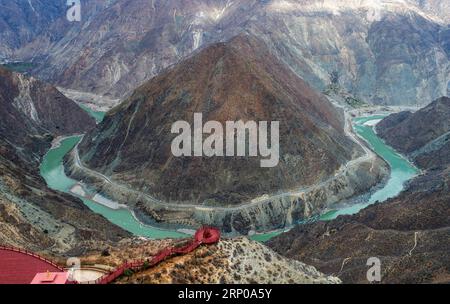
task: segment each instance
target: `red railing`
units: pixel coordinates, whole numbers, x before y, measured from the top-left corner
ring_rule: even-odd
[[[217,243],[220,239],[220,231],[214,228],[207,227],[203,227],[196,232],[193,240],[192,240],[182,247],[168,247],[163,249],[150,260],[139,260],[131,262],[126,262],[111,272],[94,281],[87,282],[83,282],[83,284],[109,284],[124,274],[127,269],[134,270],[138,270],[147,265],[152,268],[173,255],[186,254],[191,252],[203,244],[212,244]],[[55,263],[32,252],[14,247],[4,246],[0,246],[0,249],[22,253],[39,259],[53,266],[63,272],[65,272],[64,268],[60,267]],[[71,284],[79,284],[75,281],[72,281]]]
[[[113,271],[101,277],[94,281],[86,282],[81,283],[83,284],[108,284],[112,282],[124,274],[127,269],[137,270],[143,267],[144,263],[144,262],[140,261],[136,261],[134,262],[127,262],[123,264],[117,268]]]
[[[147,264],[150,267],[154,267],[168,258],[175,255],[190,253],[203,244],[212,244],[217,243],[220,239],[220,231],[214,228],[207,227],[203,227],[196,232],[194,239],[184,246],[180,247],[168,247],[163,249],[150,260],[142,260],[131,262],[126,262],[110,273],[103,276],[95,281],[86,283],[87,284],[109,284],[124,274],[127,269],[135,270],[139,270]]]

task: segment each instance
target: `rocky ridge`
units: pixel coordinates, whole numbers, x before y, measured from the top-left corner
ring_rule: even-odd
[[[342,279],[344,283],[368,283],[366,276],[368,268],[366,264],[369,258],[376,257],[381,261],[381,283],[450,283],[450,261],[448,253],[450,241],[450,179],[449,154],[450,148],[444,136],[448,131],[448,98],[441,98],[424,108],[414,113],[406,112],[390,115],[377,125],[378,134],[400,151],[405,151],[422,170],[423,174],[408,183],[405,190],[398,197],[368,207],[356,215],[339,217],[332,221],[298,226],[268,242],[268,246],[287,257],[301,260],[316,267],[321,271],[330,275],[335,275]]]
[[[85,251],[87,247],[95,248],[109,242],[113,242],[130,235],[99,216],[94,214],[78,199],[49,189],[39,173],[39,165],[42,157],[50,147],[53,138],[62,134],[85,132],[95,126],[95,122],[72,101],[66,98],[53,87],[39,81],[0,68],[0,144],[0,243],[41,252],[66,254],[70,253],[77,254]]]
[[[60,86],[102,95],[115,99],[127,96],[140,84],[199,49],[219,41],[227,41],[238,33],[249,32],[264,40],[281,60],[285,61],[300,76],[318,90],[323,90],[332,82],[334,73],[339,71],[339,84],[358,99],[378,104],[405,105],[423,105],[448,93],[450,80],[449,59],[449,6],[445,1],[431,0],[391,1],[305,0],[237,1],[221,0],[169,1],[165,0],[139,1],[120,0],[112,2],[90,1],[83,6],[82,23],[70,23],[65,20],[66,8],[45,0],[35,4],[35,9],[50,8],[47,13],[39,14],[43,20],[36,23],[38,29],[31,29],[25,22],[18,27],[30,32],[26,39],[18,38],[15,42],[11,33],[1,38],[2,45],[9,46],[2,56],[35,63],[33,73]],[[13,25],[7,23],[12,17],[32,23],[34,16],[27,1],[16,1],[14,9],[1,11],[0,21],[6,22],[7,29]]]
[[[450,98],[443,97],[436,100],[426,107],[414,113],[410,112],[402,112],[388,117],[377,125],[377,132],[386,142],[396,149],[406,154],[416,163],[421,167],[426,169],[441,168],[450,164]]]

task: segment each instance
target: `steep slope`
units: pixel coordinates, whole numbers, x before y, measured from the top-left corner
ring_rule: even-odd
[[[342,216],[330,222],[318,222],[313,224],[301,225],[271,240],[266,245],[286,257],[299,260],[315,267],[321,272],[339,277],[345,283],[368,283],[366,275],[370,267],[366,265],[369,258],[376,257],[381,261],[382,283],[450,283],[450,258],[448,254],[450,247],[450,191],[449,168],[442,171],[434,171],[418,178],[398,197],[381,204],[370,206],[354,216]]]
[[[22,43],[13,53],[14,58],[36,63],[34,73],[61,86],[116,98],[126,96],[136,87],[168,66],[191,54],[195,50],[214,42],[227,40],[240,32],[247,31],[261,38],[304,79],[317,89],[324,90],[334,79],[329,75],[338,72],[339,85],[359,99],[381,104],[425,104],[447,93],[450,80],[448,41],[448,27],[449,5],[444,1],[402,1],[294,0],[249,1],[209,0],[177,1],[156,0],[118,0],[113,2],[91,1],[83,4],[83,17],[81,23],[70,23],[65,20],[65,7],[59,11],[60,17],[29,42]],[[25,20],[39,27],[39,23],[24,16]],[[23,10],[28,9],[29,3],[22,1]],[[48,6],[52,0],[39,1]]]
[[[61,39],[52,43],[45,52],[49,56],[45,57],[35,51],[34,45],[40,45],[45,38],[39,37],[15,52],[16,56],[24,60],[31,60],[39,62],[34,72],[42,78],[62,86],[116,98],[125,96],[132,92],[138,85],[154,76],[163,69],[190,54],[203,44],[206,40],[217,41],[222,28],[231,28],[235,23],[244,24],[248,17],[244,15],[255,5],[255,1],[203,0],[186,1],[138,0],[120,0],[111,2],[99,1],[90,1],[82,6],[82,23],[68,23],[65,19],[65,10],[61,11],[61,18],[55,23],[67,29]],[[228,20],[223,20],[229,12],[233,12]],[[49,31],[60,31],[59,27],[52,27]],[[206,39],[203,34],[212,36]]]
[[[141,191],[149,193],[164,201],[214,205],[231,205],[245,202],[263,194],[299,186],[313,184],[332,174],[352,157],[355,146],[344,134],[342,117],[323,96],[318,95],[266,50],[263,44],[248,36],[241,36],[228,43],[213,45],[138,88],[128,100],[110,112],[97,130],[87,135],[80,146],[81,159],[88,167],[96,169]],[[260,162],[263,157],[174,157],[171,152],[171,144],[176,134],[171,134],[171,126],[175,121],[184,120],[192,124],[195,111],[203,114],[203,121],[215,120],[225,125],[225,121],[280,121],[280,164],[273,168],[261,168]]]
[[[1,1],[0,20],[0,42],[0,59],[7,59],[12,60],[24,58],[28,61],[35,60],[39,61],[48,56],[51,47],[77,32],[81,29],[80,24],[68,22],[66,15],[69,8],[66,1],[40,0],[8,0],[6,1]],[[109,6],[109,1],[95,0],[82,1],[82,19],[87,20],[94,15],[100,10]]]
[[[210,246],[203,246],[189,254],[172,258],[153,268],[136,272],[131,275],[120,278],[116,283],[121,284],[206,284],[216,284],[220,283],[229,284],[288,284],[336,284],[341,282],[336,277],[326,276],[311,267],[300,262],[287,259],[274,252],[262,244],[243,238],[221,240],[218,244]],[[86,264],[104,264],[114,266],[118,266],[126,260],[133,260],[145,258],[150,258],[163,248],[171,243],[170,241],[151,241],[139,242],[135,241],[131,243],[122,243],[117,247],[108,249],[108,257],[100,256],[100,253],[93,253],[82,258],[82,262]]]
[[[382,283],[450,283],[450,258],[448,254],[450,243],[450,149],[448,137],[449,98],[442,98],[415,113],[404,112],[387,117],[377,126],[377,130],[389,142],[401,151],[406,151],[425,172],[409,183],[405,191],[397,197],[386,202],[368,207],[355,216],[342,216],[330,222],[321,222],[300,226],[271,240],[267,245],[287,257],[297,259],[314,266],[324,273],[336,275],[346,283],[367,283],[366,274],[369,268],[366,264],[369,258],[376,257],[381,260]]]
[[[67,172],[77,179],[85,180],[113,199],[129,205],[144,222],[194,227],[204,224],[220,227],[226,232],[247,233],[252,230],[265,230],[287,226],[298,220],[314,215],[340,200],[368,190],[380,181],[386,172],[382,163],[370,156],[363,156],[361,150],[344,130],[344,114],[333,107],[324,96],[318,94],[271,54],[262,42],[249,35],[241,35],[229,42],[216,44],[198,52],[192,57],[169,69],[137,89],[130,98],[108,113],[97,129],[89,133],[67,159]],[[247,157],[174,157],[171,151],[172,140],[178,135],[171,133],[172,124],[180,120],[193,124],[194,113],[202,113],[204,122],[214,120],[225,126],[225,121],[280,121],[279,164],[270,168],[261,167],[262,156]],[[362,156],[347,165],[349,161]]]
[[[49,85],[32,78],[26,77],[18,73],[9,71],[0,67],[0,101],[1,105],[0,112],[0,132],[2,139],[15,146],[22,157],[31,160],[40,158],[47,147],[45,144],[53,136],[72,134],[79,132],[85,132],[95,126],[95,121],[72,101],[68,99],[53,87]]]
[[[251,24],[251,32],[267,41],[282,59],[286,61],[300,76],[321,91],[334,82],[359,99],[377,104],[401,105],[426,104],[439,97],[446,94],[449,80],[449,58],[445,48],[445,38],[440,34],[447,29],[445,25],[419,10],[413,5],[404,1],[271,1],[265,9],[263,17],[258,18],[256,22]],[[433,70],[430,74],[426,72]]]
[[[101,217],[94,214],[79,200],[48,189],[44,181],[39,174],[39,162],[44,153],[50,148],[52,138],[59,135],[77,132],[85,132],[95,125],[94,121],[72,101],[67,99],[53,87],[31,78],[27,78],[19,74],[0,69],[0,236],[0,243],[38,251],[66,253],[71,252],[75,254],[85,251],[85,246],[97,246],[129,235],[125,232],[111,224]]]
[[[448,1],[434,0],[413,0],[409,2],[411,2],[416,5],[424,11],[435,16],[437,16],[442,19],[444,23],[450,24],[450,4]]]
[[[0,33],[0,53],[4,56],[12,55],[14,50],[22,47],[44,32],[50,25],[60,18],[59,12],[63,11],[65,5],[64,1],[32,1],[11,0],[1,2],[0,17],[0,28],[2,29]]]
[[[377,125],[377,130],[381,137],[392,146],[402,152],[410,155],[412,159],[422,167],[429,168],[443,166],[450,164],[450,98],[446,97],[442,97],[416,113],[404,112],[389,116]]]
[[[53,191],[47,187],[45,182],[39,174],[38,164],[21,158],[15,147],[10,145],[1,138],[0,159],[0,244],[13,246],[35,251],[73,256],[84,253],[88,248],[94,249],[130,236],[129,234],[111,223],[101,216],[95,214],[80,200],[70,196]]]

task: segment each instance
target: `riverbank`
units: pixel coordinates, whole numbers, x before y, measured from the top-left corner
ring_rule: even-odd
[[[273,195],[267,198],[232,207],[211,207],[192,205],[163,203],[148,195],[129,188],[125,185],[118,184],[109,178],[82,165],[76,147],[66,159],[66,170],[74,179],[87,181],[94,192],[98,192],[112,201],[125,202],[135,214],[140,221],[148,225],[162,227],[166,229],[194,228],[204,224],[223,227],[223,232],[231,236],[241,234],[247,235],[257,232],[264,232],[291,226],[298,222],[321,214],[324,210],[329,209],[340,202],[369,191],[381,183],[389,173],[385,164],[377,158],[373,152],[368,153],[358,159],[353,160],[328,180],[316,185],[290,192]]]
[[[115,218],[115,223],[122,227],[134,227],[132,232],[137,235],[154,237],[152,229],[156,229],[160,237],[168,237],[165,232],[176,231],[178,236],[185,236],[184,232],[179,234],[180,229],[188,229],[183,231],[190,231],[201,222],[213,225],[224,223],[210,221],[215,218],[211,213],[215,210],[211,208],[196,206],[196,212],[186,213],[186,209],[178,209],[174,211],[175,219],[168,223],[152,209],[148,210],[144,204],[129,204],[130,200],[129,194],[121,200],[112,199],[105,185],[105,181],[98,180],[91,176],[87,178],[85,172],[81,176],[73,175],[78,180],[83,180],[88,183],[89,187],[84,184],[80,188],[84,191],[83,199],[91,205],[91,209],[95,208],[103,214],[107,214],[106,218]],[[311,211],[315,207],[306,199],[307,193],[304,188],[296,193],[290,193],[289,198],[285,195],[277,197],[278,201],[274,204],[266,199],[253,202],[255,207],[276,210],[279,205],[277,217],[279,227],[261,225],[265,233],[258,233],[259,229],[251,224],[242,231],[231,231],[230,235],[241,233],[250,235],[252,239],[262,241],[268,240],[298,223],[311,217],[326,220],[334,218],[353,208],[356,212],[366,204],[370,202],[370,197],[379,191],[380,185],[389,184],[385,174],[381,174],[378,178],[369,188],[359,193],[352,191],[346,193],[346,197],[334,197],[332,203],[322,204],[323,207],[316,212]],[[275,217],[259,214],[255,212],[246,212],[248,216],[258,217],[269,221]],[[372,159],[361,172],[370,172],[381,164],[375,166]],[[120,218],[109,213],[124,213],[128,213],[126,226]],[[75,180],[69,178],[71,187],[66,187],[62,190],[70,193],[74,186],[80,186]],[[368,122],[381,117],[365,117],[362,125],[373,130],[371,125],[367,125]],[[170,212],[166,205],[160,207],[165,216]],[[316,189],[309,196],[314,197],[324,189]],[[59,145],[55,146],[58,151],[65,139],[58,139]],[[124,208],[124,204],[117,203],[117,201],[126,201],[129,208]],[[76,146],[77,141],[69,140],[69,145]],[[343,185],[335,180],[328,185]],[[66,146],[62,150],[69,152],[74,150]],[[97,195],[102,198],[96,201],[91,199]],[[142,196],[136,196],[135,201],[142,201]],[[62,166],[62,160],[65,154],[60,156],[61,163],[57,165]],[[81,192],[72,194],[80,197]],[[353,177],[360,180],[359,174]],[[144,227],[151,230],[143,232]],[[64,168],[58,170],[60,175]],[[347,171],[342,176],[349,175]],[[106,200],[109,204],[103,204]],[[226,211],[227,208],[220,208]],[[204,215],[199,216],[199,212]],[[366,144],[370,145],[370,141]]]
[[[63,87],[57,87],[58,90],[68,98],[76,102],[84,109],[88,109],[95,112],[100,113],[105,113],[115,106],[120,103],[120,99],[116,99],[110,98],[106,96],[98,95],[91,93],[79,91],[71,89],[61,88]]]
[[[343,206],[347,205],[347,207],[329,211],[325,216],[321,217],[322,220],[331,220],[341,215],[348,215],[355,214],[368,206],[378,202],[383,202],[400,194],[404,189],[405,183],[417,176],[421,172],[417,167],[405,157],[401,155],[392,148],[386,145],[383,140],[378,137],[375,130],[376,123],[368,123],[379,121],[386,116],[382,115],[376,115],[374,116],[365,116],[355,119],[355,130],[359,135],[368,145],[374,151],[388,163],[391,169],[391,173],[385,185],[381,188],[373,192],[368,200],[356,204],[352,203],[343,202]]]
[[[153,227],[146,226],[138,221],[130,210],[122,208],[115,210],[93,201],[83,196],[76,195],[70,191],[73,187],[77,185],[77,181],[66,176],[63,165],[63,158],[76,144],[80,139],[80,135],[58,139],[59,145],[55,148],[48,151],[43,160],[40,167],[41,176],[46,180],[48,186],[52,189],[72,195],[82,199],[83,203],[91,209],[95,213],[103,215],[107,220],[136,235],[152,239],[165,238],[182,238],[188,236],[184,233],[176,231],[168,231]]]
[[[128,190],[124,185],[118,185],[103,178],[97,174],[93,174],[89,171],[81,170],[72,161],[77,158],[72,155],[66,163],[66,169],[73,178],[86,181],[92,187],[93,191],[98,192],[114,201],[125,202],[136,214],[140,221],[150,225],[155,225],[168,229],[177,229],[181,227],[192,228],[206,224],[223,228],[223,232],[231,236],[239,234],[247,235],[250,231],[269,231],[275,228],[281,228],[290,226],[301,220],[319,215],[324,208],[331,207],[340,201],[368,191],[388,175],[388,171],[383,162],[377,159],[372,162],[357,164],[338,175],[323,183],[299,190],[295,192],[276,195],[270,198],[234,207],[214,207],[167,204],[157,201],[135,190]],[[237,218],[241,219],[239,223],[231,222]],[[367,173],[371,167],[375,168],[372,173]]]

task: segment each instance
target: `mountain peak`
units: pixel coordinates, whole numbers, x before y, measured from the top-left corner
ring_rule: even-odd
[[[324,96],[318,94],[290,70],[287,66],[272,55],[264,43],[248,35],[241,35],[228,42],[213,44],[147,82],[137,89],[128,100],[111,111],[97,130],[87,135],[80,146],[82,159],[89,167],[101,171],[127,183],[135,189],[146,192],[164,201],[228,205],[243,203],[261,195],[313,183],[332,173],[352,157],[354,145],[343,133],[343,118]],[[171,153],[171,143],[175,136],[171,131],[172,124],[180,120],[193,123],[195,113],[202,113],[204,121],[217,121],[223,124],[228,121],[280,121],[280,164],[274,168],[260,168],[260,157],[174,157]]]

